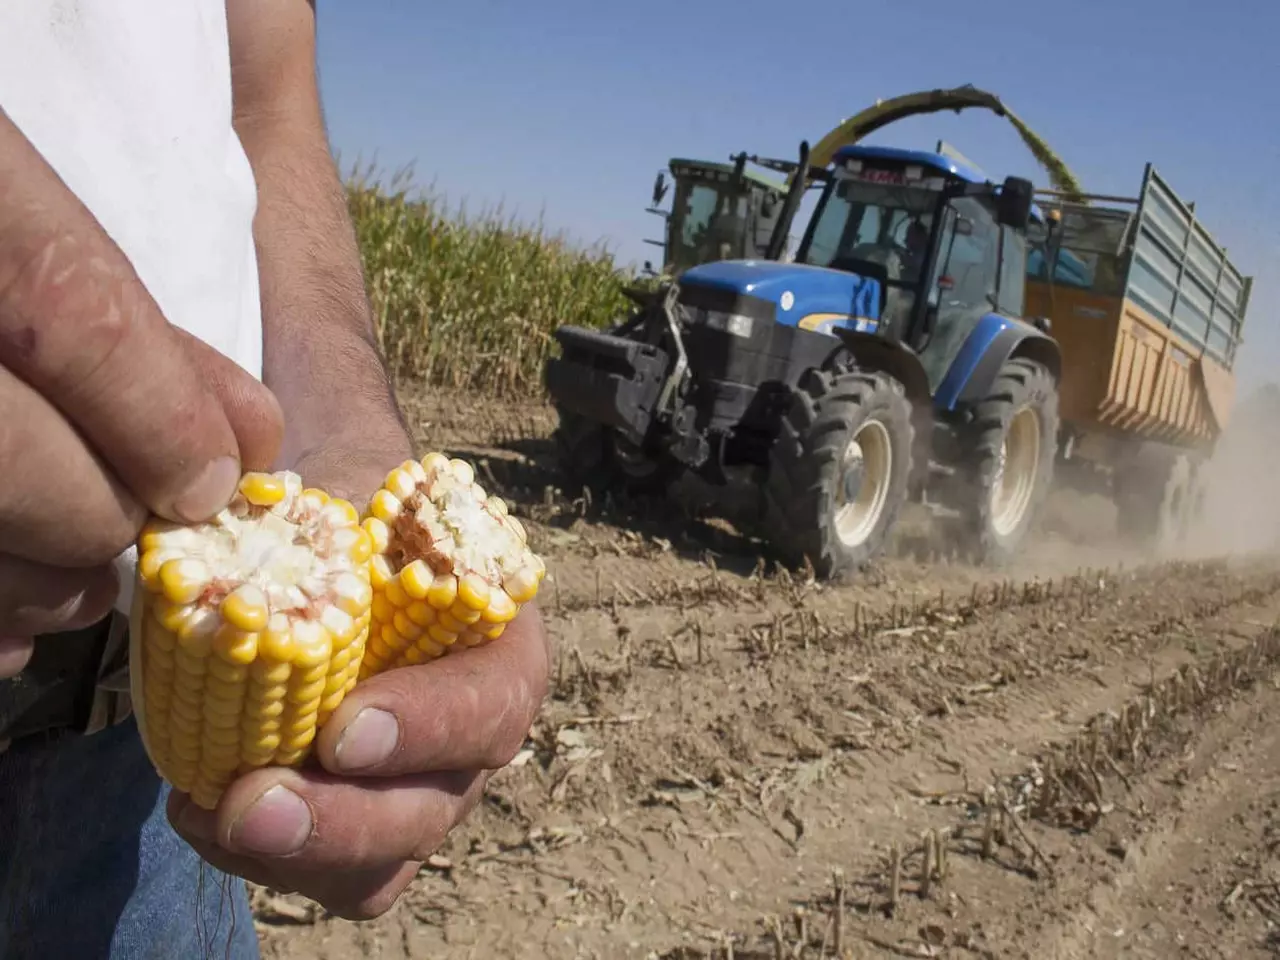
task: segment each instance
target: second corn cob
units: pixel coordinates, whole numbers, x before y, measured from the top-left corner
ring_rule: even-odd
[[[430,661],[456,649],[481,645],[498,638],[523,605],[534,598],[547,569],[539,557],[528,548],[526,531],[500,498],[486,495],[468,462],[435,452],[391,470],[382,488],[373,497],[363,526],[374,546],[369,575],[373,592],[370,633],[361,678],[395,667]]]

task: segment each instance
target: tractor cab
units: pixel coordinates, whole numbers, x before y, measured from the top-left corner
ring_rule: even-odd
[[[782,208],[785,185],[746,167],[747,156],[740,153],[732,164],[676,158],[670,161],[669,171],[675,186],[669,213],[659,208],[668,190],[665,172],[659,174],[655,183],[650,211],[666,220],[663,241],[645,241],[663,249],[662,272],[676,276],[690,267],[707,262],[763,256]]]
[[[1013,177],[997,186],[955,154],[857,145],[839,150],[829,168],[813,172],[826,183],[793,262],[853,274],[863,294],[854,301],[863,309],[860,316],[831,316],[803,326],[823,331],[839,326],[864,330],[904,344],[920,357],[933,390],[938,388],[969,334],[983,317],[993,313],[1016,319],[1024,313],[1028,225],[1040,217],[1033,207],[1031,183]]]

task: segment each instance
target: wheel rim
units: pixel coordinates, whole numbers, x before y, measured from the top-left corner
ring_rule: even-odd
[[[835,527],[838,538],[848,547],[860,546],[871,535],[880,520],[887,502],[893,463],[892,445],[887,428],[879,420],[870,420],[864,423],[846,447],[842,459],[836,499]]]
[[[991,501],[992,524],[998,535],[1005,536],[1012,532],[1023,520],[1035,489],[1041,442],[1039,419],[1031,408],[1024,408],[1016,413],[1011,421],[1001,446]]]

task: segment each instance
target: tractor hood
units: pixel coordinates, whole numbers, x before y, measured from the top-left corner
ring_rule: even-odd
[[[844,271],[802,264],[793,264],[767,260],[730,260],[697,265],[681,274],[678,281],[682,289],[691,293],[700,288],[733,294],[737,300],[771,304],[774,321],[782,325],[825,331],[836,325],[873,333],[878,326],[882,301],[882,286],[878,279]]]

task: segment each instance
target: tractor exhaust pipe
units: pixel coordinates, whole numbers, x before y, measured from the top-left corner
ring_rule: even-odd
[[[766,259],[773,260],[780,259],[788,237],[791,225],[801,200],[807,187],[810,149],[807,141],[801,141],[798,165],[792,176],[791,184],[785,199],[783,209],[776,224],[766,251]]]

